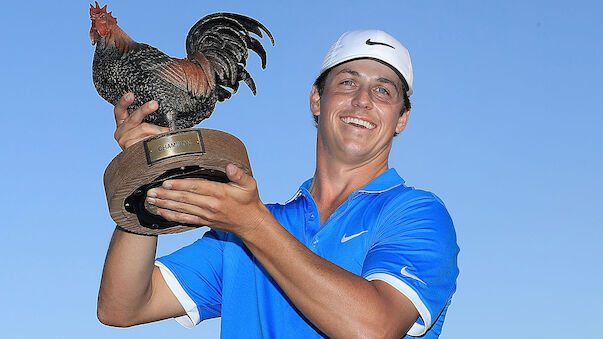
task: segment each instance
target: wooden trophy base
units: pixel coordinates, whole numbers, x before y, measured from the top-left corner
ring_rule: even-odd
[[[155,213],[156,208],[145,203],[146,194],[149,189],[160,186],[164,180],[182,178],[200,178],[222,182],[229,182],[224,169],[230,162],[244,170],[247,174],[252,175],[247,152],[242,142],[230,134],[220,131],[208,129],[185,129],[166,133],[136,143],[117,155],[108,166],[104,174],[104,183],[109,210],[112,219],[122,228],[137,234],[150,235],[168,234],[182,232],[200,227],[200,225],[181,224],[167,220]]]

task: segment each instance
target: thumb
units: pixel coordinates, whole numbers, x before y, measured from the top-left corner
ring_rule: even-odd
[[[244,189],[253,189],[253,185],[254,181],[253,177],[245,173],[242,169],[231,163],[226,166],[226,173],[229,179],[234,184]]]

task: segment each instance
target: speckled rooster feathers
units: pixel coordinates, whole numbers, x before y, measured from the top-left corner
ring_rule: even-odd
[[[216,101],[224,101],[237,91],[240,81],[244,81],[255,95],[257,87],[245,67],[249,49],[260,55],[263,69],[266,64],[266,52],[258,39],[249,34],[253,33],[261,39],[263,30],[274,46],[273,37],[266,27],[254,19],[234,13],[216,13],[204,17],[191,28],[186,39],[187,58],[183,59],[172,58],[156,48],[146,44],[135,42],[117,25],[117,21],[110,12],[106,13],[106,5],[102,8],[97,4],[90,7],[90,18],[92,22],[90,33],[92,43],[96,45],[92,69],[93,81],[99,95],[114,106],[124,94],[132,91],[135,95],[135,101],[128,109],[130,113],[151,99],[159,102],[158,110],[146,117],[145,122],[167,127],[172,130],[192,127],[210,116],[214,109]]]

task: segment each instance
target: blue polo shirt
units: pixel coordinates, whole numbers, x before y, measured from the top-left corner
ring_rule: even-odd
[[[308,189],[312,180],[306,181],[290,201],[284,204],[268,204],[268,209],[284,228],[316,254],[351,272],[370,280],[381,280],[387,282],[411,300],[420,316],[407,335],[437,338],[440,334],[446,311],[456,288],[458,247],[452,221],[443,203],[434,194],[406,186],[394,169],[389,169],[362,188],[353,192],[345,202],[321,225],[317,207]],[[221,316],[221,336],[225,338],[284,338],[292,336],[302,338],[320,338],[324,336],[308,323],[237,236],[220,231],[210,230],[196,242],[156,261],[166,282],[186,310],[188,315],[175,319],[186,327],[192,327],[204,319]]]

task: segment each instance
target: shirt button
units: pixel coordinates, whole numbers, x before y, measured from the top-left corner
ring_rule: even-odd
[[[310,214],[310,219],[314,219],[315,217],[315,215],[314,214]]]
[[[313,241],[313,245],[315,245],[319,242],[318,239],[316,239]]]

